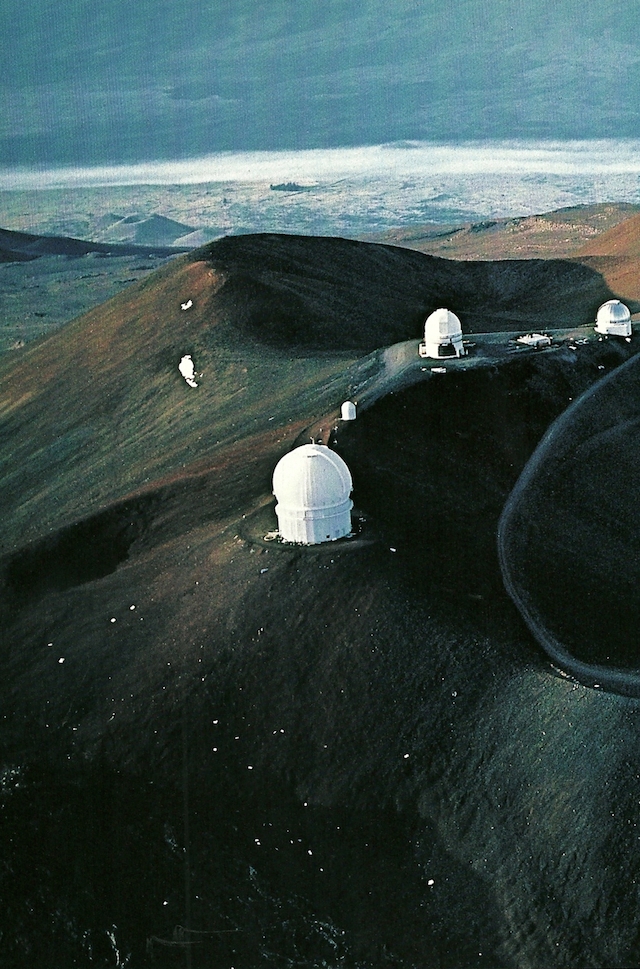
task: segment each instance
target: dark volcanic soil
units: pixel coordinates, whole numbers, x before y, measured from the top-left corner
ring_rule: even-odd
[[[474,333],[538,327],[583,325],[592,321],[599,305],[612,296],[601,275],[586,266],[566,260],[543,260],[460,263],[390,246],[366,245],[346,239],[267,235],[227,237],[195,252],[192,257],[208,259],[227,278],[220,296],[222,311],[232,316],[236,325],[279,347],[302,345],[319,349],[336,347],[365,351],[418,336],[427,314],[439,306],[455,306],[466,332]]]
[[[244,236],[173,263],[0,368],[2,555],[0,833],[5,848],[0,873],[0,936],[5,966],[237,967],[280,966],[531,969],[637,966],[640,958],[636,921],[640,768],[640,721],[637,701],[588,689],[554,672],[503,588],[494,544],[501,507],[547,425],[578,395],[637,348],[598,343],[525,355],[489,370],[437,376],[361,411],[354,426],[338,426],[336,446],[351,465],[361,518],[358,538],[316,548],[289,548],[263,538],[276,525],[269,483],[275,462],[310,426],[335,426],[337,407],[375,374],[379,356],[360,358],[365,349],[390,343],[421,313],[449,277],[463,295],[485,278],[485,310],[500,287],[500,269],[449,265],[414,253],[339,241]],[[545,286],[543,263],[521,278],[506,264],[503,302],[517,301],[514,279]],[[575,291],[574,315],[588,317],[601,279]],[[194,391],[178,375],[177,362],[192,352],[200,384]],[[550,264],[546,284],[556,285],[565,264]]]

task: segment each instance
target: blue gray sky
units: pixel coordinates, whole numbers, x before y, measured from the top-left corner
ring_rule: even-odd
[[[0,4],[0,101],[0,166],[42,166],[131,162],[194,157],[212,152],[349,146],[415,139],[440,142],[494,139],[638,138],[640,102],[639,0],[394,0],[78,0],[5,0]]]

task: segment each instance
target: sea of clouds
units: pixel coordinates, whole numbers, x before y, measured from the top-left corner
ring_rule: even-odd
[[[211,203],[206,211],[213,231],[295,231],[357,234],[428,222],[444,223],[526,215],[569,206],[609,201],[640,202],[640,140],[603,140],[575,142],[479,142],[454,145],[406,142],[361,147],[291,151],[224,153],[174,162],[149,162],[126,165],[0,170],[0,193],[65,191],[97,189],[129,190],[138,199],[143,188],[182,187],[190,198],[210,192]],[[294,183],[298,191],[274,191],[271,186]],[[216,193],[221,195],[219,212],[212,201]]]

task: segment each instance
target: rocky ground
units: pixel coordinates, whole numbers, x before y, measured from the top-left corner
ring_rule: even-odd
[[[536,329],[561,312],[572,326],[591,323],[596,304],[615,292],[596,268],[566,261],[468,265],[386,247],[332,240],[264,236],[227,239],[169,263],[55,334],[0,361],[2,556],[2,840],[7,847],[0,877],[0,936],[5,964],[19,966],[324,966],[527,969],[637,966],[637,832],[640,777],[638,701],[581,685],[553,668],[504,589],[496,548],[498,519],[512,488],[551,421],[637,348],[593,342],[513,356],[494,366],[438,375],[378,397],[349,427],[336,421],[341,400],[357,397],[383,371],[382,347],[419,336],[425,313],[454,297],[466,332]],[[318,427],[326,428],[353,471],[358,537],[327,546],[299,549],[264,540],[275,525],[270,475],[279,457]],[[176,368],[183,353],[193,356],[200,386],[189,389]]]

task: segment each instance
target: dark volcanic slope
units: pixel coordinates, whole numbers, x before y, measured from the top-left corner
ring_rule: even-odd
[[[77,256],[93,253],[108,255],[150,255],[163,256],[174,255],[181,250],[164,246],[152,246],[98,243],[70,238],[41,236],[4,229],[0,229],[0,262],[27,261],[50,255]]]
[[[18,361],[4,361],[0,402],[3,438],[1,496],[11,509],[2,539],[5,548],[24,540],[23,529],[40,534],[56,522],[68,523],[163,477],[193,466],[202,469],[221,445],[279,427],[278,422],[312,420],[352,391],[349,375],[332,388],[328,376],[344,372],[345,354],[365,353],[398,340],[419,336],[425,315],[435,307],[448,303],[458,311],[468,332],[590,322],[599,303],[611,293],[594,270],[559,260],[468,264],[444,260],[401,249],[336,239],[262,235],[225,238],[176,261],[70,325],[49,340],[26,351]],[[196,396],[185,387],[176,366],[183,354],[192,353],[196,369],[205,373]],[[298,381],[301,395],[312,384],[319,388],[313,409],[299,408],[285,387]]]
[[[355,964],[366,969],[553,969],[637,965],[640,955],[636,925],[640,726],[634,701],[593,691],[555,675],[502,588],[493,546],[500,507],[549,420],[626,353],[601,344],[522,357],[485,374],[446,375],[380,401],[337,437],[354,471],[356,504],[368,515],[358,539],[317,548],[287,548],[263,540],[275,523],[269,484],[274,463],[312,423],[334,424],[336,406],[375,371],[377,355],[363,359],[343,348],[392,337],[397,320],[374,300],[405,277],[417,309],[419,280],[453,269],[417,254],[339,241],[264,238],[227,241],[171,264],[0,368],[2,550],[0,616],[2,758],[0,762],[0,928],[5,966],[64,969],[75,963],[169,969],[191,960],[193,968]],[[276,325],[305,311],[296,346],[285,346]],[[192,352],[201,386],[189,389],[177,372],[177,361]],[[468,267],[456,264],[460,287]]]
[[[640,665],[638,634],[640,626],[640,546],[637,524],[636,497],[640,481],[639,461],[640,369],[635,359],[592,390],[559,419],[532,460],[510,502],[503,521],[504,565],[517,601],[542,640],[556,642],[584,662],[638,669]]]
[[[228,237],[198,251],[198,257],[207,258],[228,277],[222,295],[224,307],[240,325],[279,345],[298,343],[319,348],[341,347],[363,351],[418,336],[426,315],[438,306],[450,306],[460,315],[465,331],[473,333],[545,326],[578,325],[591,322],[599,305],[611,295],[600,274],[585,266],[562,260],[543,260],[460,263],[388,246],[369,245],[341,239],[266,235]]]

